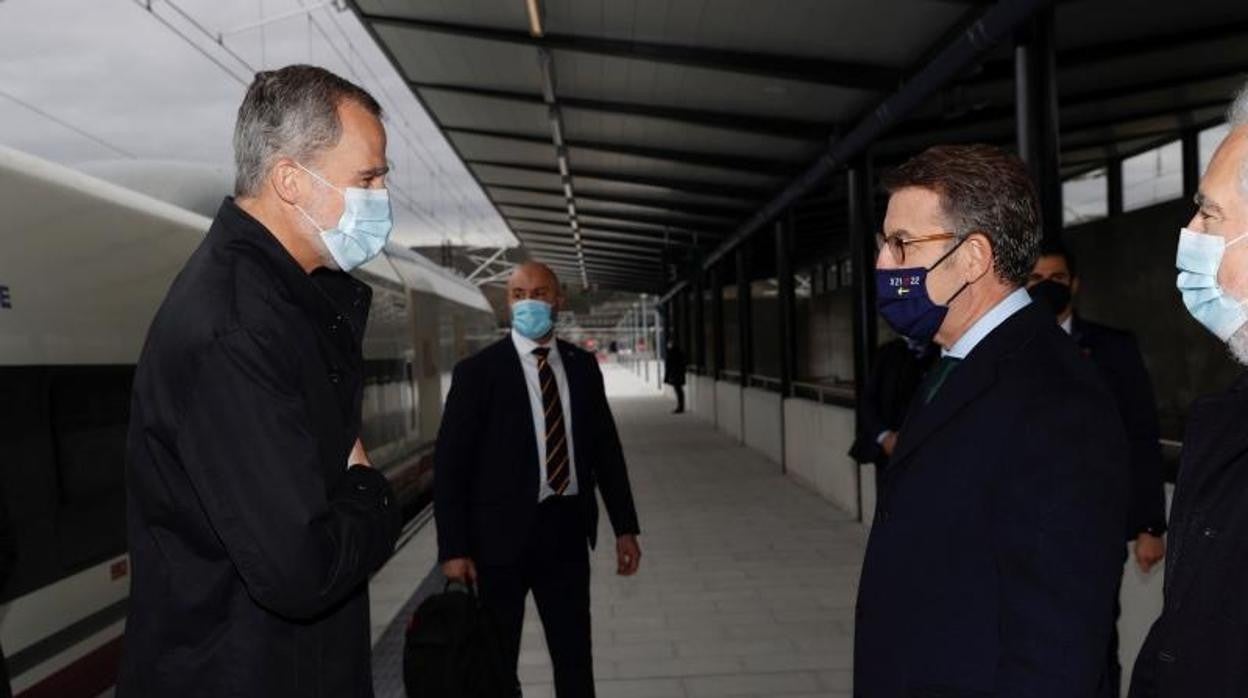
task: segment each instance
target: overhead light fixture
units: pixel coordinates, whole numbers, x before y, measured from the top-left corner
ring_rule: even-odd
[[[544,35],[544,31],[542,23],[542,10],[540,0],[526,0],[531,36],[536,38],[540,38]]]

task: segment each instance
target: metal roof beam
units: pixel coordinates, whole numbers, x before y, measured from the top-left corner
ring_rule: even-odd
[[[901,119],[925,102],[938,90],[951,82],[969,65],[1000,40],[1009,36],[1037,11],[1051,4],[1052,0],[1002,0],[985,10],[965,28],[938,48],[938,52],[923,62],[911,79],[873,108],[864,112],[856,125],[817,157],[802,173],[772,198],[703,260],[703,269],[709,269],[744,242],[779,216],[791,205],[826,180],[829,175],[875,142]],[[664,302],[682,288],[680,284],[669,289],[662,300]]]
[[[692,243],[683,239],[665,239],[659,236],[620,234],[581,226],[580,231],[584,240],[590,241],[632,243],[650,248],[661,247],[667,247],[680,250],[693,247]],[[514,229],[518,234],[558,236],[567,239],[571,239],[571,234],[564,232],[549,232],[539,228],[529,227],[533,224],[512,219]]]
[[[559,95],[559,103],[563,108],[665,120],[697,126],[770,135],[794,140],[825,141],[835,133],[836,125],[766,116],[682,108],[638,103],[573,98]],[[409,81],[409,86],[418,90],[432,90],[471,96],[511,101],[544,107],[546,103],[540,94],[472,87],[451,84],[425,83]]]
[[[581,177],[632,185],[650,187],[706,196],[716,196],[731,199],[764,199],[772,189],[767,188],[737,185],[707,183],[703,181],[618,174],[609,170],[587,169],[583,167],[571,167],[571,174],[573,181]],[[532,173],[561,176],[557,167],[546,167],[489,160],[468,159],[464,162],[471,167],[475,166],[505,168]]]
[[[743,209],[748,210],[749,202],[740,202],[740,206],[733,206],[705,203],[674,204],[671,200],[623,195],[578,192],[576,198],[578,202],[594,202],[634,206],[681,213],[696,213],[703,216],[717,218],[726,223],[730,223],[740,216]],[[498,184],[489,184],[488,189],[556,196],[563,200],[564,194],[563,188],[545,187],[534,187]],[[507,202],[500,202],[500,205],[512,205]]]
[[[741,75],[748,75],[854,89],[879,91],[895,88],[903,76],[900,70],[887,66],[863,62],[820,59],[768,53],[750,52],[548,33],[536,38],[530,32],[486,27],[475,25],[386,16],[360,11],[360,17],[374,24],[561,51],[701,68]]]
[[[1059,69],[1074,69],[1112,60],[1127,59],[1188,47],[1203,47],[1215,41],[1243,37],[1248,34],[1248,22],[1230,22],[1188,30],[1093,44],[1083,47],[1064,50],[1057,53],[1056,60]],[[970,82],[988,82],[1014,78],[1014,63],[1011,59],[986,62],[979,71],[971,76]]]
[[[603,142],[565,139],[565,146],[572,149],[582,149],[614,154],[659,160],[678,164],[735,171],[744,171],[780,175],[791,175],[799,167],[793,163],[771,159],[742,156],[725,156],[698,152]],[[550,145],[550,138],[540,137],[495,130],[451,127],[444,130],[451,135],[470,135],[543,145]]]
[[[680,233],[715,239],[725,236],[725,229],[689,228],[690,224],[696,224],[698,221],[687,218],[665,217],[646,214],[622,213],[582,206],[577,206],[578,218],[584,226],[595,226],[599,223],[589,222],[585,218],[594,218],[621,223],[653,227],[659,231],[670,230],[673,234]],[[499,205],[515,209],[552,213],[566,213],[566,207],[503,203]],[[509,217],[503,213],[504,218]]]
[[[659,244],[645,244],[629,243],[594,237],[586,234],[582,231],[581,241],[584,250],[598,249],[644,252],[648,255],[661,250],[663,247],[662,240],[653,241]],[[575,244],[574,238],[568,234],[548,233],[520,228],[516,228],[516,232],[524,242],[550,243],[564,245]]]
[[[604,261],[619,261],[623,263],[631,262],[641,266],[648,266],[661,261],[661,254],[656,249],[653,253],[599,249],[581,246],[586,259],[597,258]],[[567,254],[573,258],[579,258],[577,251],[570,239],[567,244],[526,240],[522,240],[524,246],[534,252]]]

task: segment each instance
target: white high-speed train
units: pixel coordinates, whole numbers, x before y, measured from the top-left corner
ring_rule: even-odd
[[[14,574],[0,592],[0,637],[16,694],[29,698],[93,698],[114,685],[130,583],[125,534],[124,453],[132,374],[151,319],[176,273],[201,239],[226,188],[225,177],[173,164],[112,165],[91,171],[109,171],[109,181],[0,146],[0,491],[18,551]],[[408,250],[394,246],[357,272],[375,291],[364,346],[366,362],[362,438],[374,462],[396,485],[410,517],[425,505],[432,480],[431,452],[452,365],[499,335],[491,306],[475,286]]]

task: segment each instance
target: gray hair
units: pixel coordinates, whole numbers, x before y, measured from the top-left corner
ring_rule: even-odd
[[[258,72],[239,109],[233,140],[236,169],[234,196],[251,196],[257,193],[277,158],[288,157],[300,162],[310,162],[322,151],[335,145],[342,134],[337,109],[343,100],[354,101],[380,119],[382,109],[378,102],[364,89],[322,68],[306,65],[292,65],[278,70]]]
[[[1248,82],[1238,92],[1227,114],[1227,122],[1232,129],[1243,126],[1248,126]],[[1240,189],[1243,196],[1248,197],[1248,158],[1240,167]]]

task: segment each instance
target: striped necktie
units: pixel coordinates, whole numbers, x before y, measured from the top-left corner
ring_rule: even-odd
[[[558,385],[553,370],[549,364],[548,357],[550,351],[549,347],[540,347],[532,351],[537,359],[546,431],[545,440],[546,450],[546,480],[551,490],[557,495],[563,495],[570,482],[569,464],[570,460],[563,413]]]

